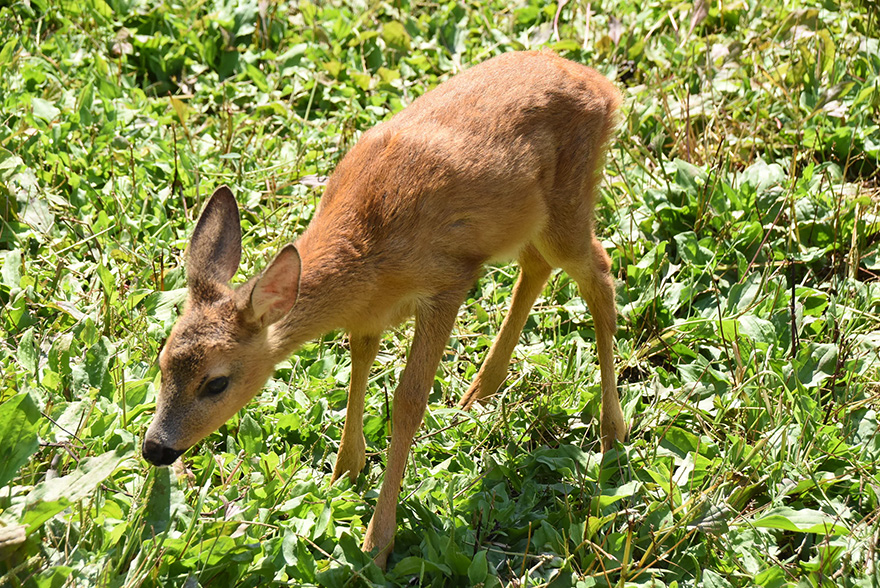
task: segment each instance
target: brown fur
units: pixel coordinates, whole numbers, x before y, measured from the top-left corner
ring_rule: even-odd
[[[382,331],[415,314],[415,333],[408,360],[394,396],[392,432],[385,479],[364,543],[383,567],[393,542],[398,494],[413,437],[421,423],[432,381],[460,305],[485,262],[517,256],[522,267],[509,312],[486,360],[461,403],[464,408],[496,392],[506,376],[510,358],[524,324],[553,267],[562,267],[577,283],[595,321],[602,386],[601,434],[603,451],[625,438],[626,428],[617,393],[613,364],[613,337],[616,315],[609,258],[593,234],[593,208],[605,147],[613,131],[620,99],[616,88],[595,71],[546,52],[508,53],[464,72],[416,100],[410,107],[364,134],[331,177],[315,218],[296,244],[285,247],[261,275],[234,291],[226,285],[236,270],[240,256],[240,229],[235,201],[227,187],[219,188],[206,206],[194,233],[188,256],[189,302],[159,358],[163,381],[154,422],[145,436],[144,454],[155,463],[167,462],[214,430],[256,395],[278,363],[309,339],[339,328],[351,333],[352,370],[347,417],[333,477],[356,477],[365,464],[362,416],[369,369],[376,356]],[[228,377],[228,388],[221,394],[209,396],[210,382]]]

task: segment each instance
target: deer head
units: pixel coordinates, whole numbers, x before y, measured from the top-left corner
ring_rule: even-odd
[[[241,232],[238,207],[230,190],[224,186],[216,190],[205,207],[192,236],[187,255],[188,298],[184,312],[172,330],[159,356],[162,381],[154,418],[144,438],[143,456],[154,465],[169,465],[187,449],[218,428],[257,394],[273,372],[274,366],[280,359],[270,345],[270,328],[289,313],[297,299],[301,266],[299,253],[292,244],[285,246],[259,276],[236,288],[227,285],[238,269],[241,256]]]

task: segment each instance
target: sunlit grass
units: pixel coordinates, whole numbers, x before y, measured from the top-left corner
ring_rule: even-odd
[[[603,1],[562,6],[543,3],[335,2],[153,3],[93,0],[77,4],[34,0],[0,5],[0,322],[0,586],[21,586],[496,585],[515,586],[869,586],[876,582],[877,488],[880,317],[877,167],[880,154],[880,37],[876,15],[858,3],[744,1],[694,5]],[[457,71],[500,52],[548,46],[617,80],[626,98],[619,136],[609,153],[597,218],[619,287],[618,374],[624,409],[632,427],[628,443],[602,457],[598,443],[599,384],[591,318],[566,275],[553,275],[522,335],[506,386],[490,406],[466,413],[451,408],[469,384],[504,316],[516,266],[489,267],[464,306],[438,373],[402,490],[397,541],[385,576],[359,548],[381,482],[389,429],[388,408],[411,335],[411,324],[387,334],[372,374],[365,422],[368,462],[357,482],[328,483],[342,428],[350,365],[345,334],[329,334],[293,355],[249,407],[185,456],[179,469],[150,469],[136,449],[153,412],[159,372],[154,359],[185,298],[182,253],[204,199],[221,182],[231,185],[244,212],[242,282],[302,231],[314,213],[321,190],[299,182],[305,175],[327,176],[361,133]]]

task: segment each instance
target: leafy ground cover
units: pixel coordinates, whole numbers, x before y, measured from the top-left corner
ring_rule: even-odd
[[[878,581],[880,310],[877,170],[880,150],[880,28],[868,2],[737,0],[722,3],[604,0],[587,3],[394,1],[190,2],[12,0],[0,4],[0,322],[0,586],[421,586],[875,586]],[[344,335],[332,334],[293,355],[250,406],[171,469],[148,467],[136,450],[153,410],[159,375],[155,358],[183,300],[182,250],[204,199],[217,184],[230,184],[244,207],[245,254],[241,276],[250,275],[309,222],[321,190],[301,178],[327,175],[360,133],[455,72],[500,52],[543,46],[595,67],[619,82],[626,99],[621,130],[609,156],[598,222],[618,280],[620,392],[632,428],[629,442],[602,458],[597,442],[598,380],[590,317],[565,274],[553,276],[525,330],[505,389],[487,409],[466,413],[450,408],[471,380],[504,314],[516,267],[490,267],[463,309],[431,396],[431,403],[407,473],[395,550],[385,575],[358,549],[382,478],[390,395],[400,371],[411,327],[388,334],[373,373],[365,423],[369,464],[356,483],[328,481],[341,433],[349,366]]]

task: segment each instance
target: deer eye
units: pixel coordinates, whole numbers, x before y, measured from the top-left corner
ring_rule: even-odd
[[[217,396],[223,393],[227,389],[229,381],[228,377],[222,376],[209,380],[204,387],[204,393],[208,396]]]

